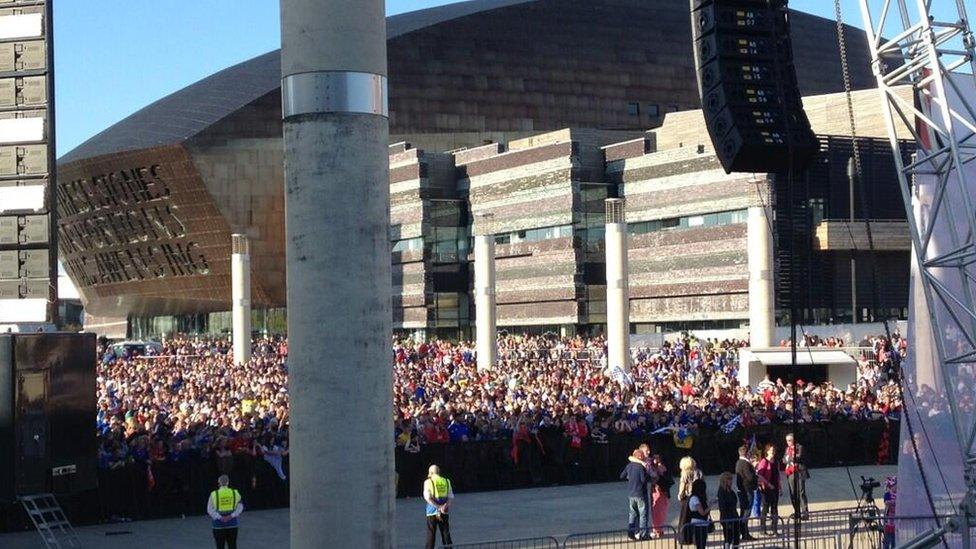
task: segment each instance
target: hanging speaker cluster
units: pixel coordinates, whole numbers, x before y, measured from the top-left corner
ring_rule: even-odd
[[[794,67],[786,0],[690,0],[695,56],[702,107],[710,137],[725,172],[779,172],[803,170],[819,147],[802,106]]]

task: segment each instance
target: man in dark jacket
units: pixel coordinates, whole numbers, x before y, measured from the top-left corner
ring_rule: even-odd
[[[628,480],[629,494],[629,518],[628,537],[632,540],[649,538],[648,525],[647,491],[648,487],[648,473],[644,462],[645,454],[639,449],[634,451],[625,468],[620,474],[620,478]]]
[[[808,514],[808,504],[805,486],[809,475],[805,458],[803,445],[796,444],[794,435],[790,432],[786,437],[787,446],[783,462],[788,482],[794,514],[801,514],[804,519]]]
[[[748,525],[752,510],[752,504],[755,491],[758,489],[758,483],[754,466],[748,457],[748,450],[747,446],[743,445],[738,448],[739,457],[735,466],[736,485],[742,523],[742,539],[745,541],[750,541],[754,539],[749,532]]]

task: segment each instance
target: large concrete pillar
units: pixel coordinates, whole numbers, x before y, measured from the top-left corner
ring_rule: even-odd
[[[391,264],[390,257],[385,2],[381,0],[281,0],[283,125],[285,161],[287,301],[288,308],[291,469],[290,545],[293,549],[325,547],[388,548],[394,547],[394,492],[391,356]]]
[[[772,234],[768,206],[753,206],[748,208],[747,231],[749,281],[749,294],[750,344],[753,348],[772,347],[775,330],[775,315],[773,235]]]
[[[232,234],[232,243],[231,269],[232,275],[232,305],[233,351],[234,359],[237,364],[247,363],[251,357],[251,269],[248,236],[241,234]]]
[[[606,278],[607,282],[606,299],[608,361],[608,368],[618,367],[629,371],[630,362],[629,323],[628,244],[627,225],[625,215],[625,204],[623,199],[607,199],[606,206],[605,249],[606,253]]]
[[[479,370],[493,369],[497,360],[497,319],[495,287],[495,244],[491,212],[476,214],[474,245],[475,269],[474,281],[477,366]]]

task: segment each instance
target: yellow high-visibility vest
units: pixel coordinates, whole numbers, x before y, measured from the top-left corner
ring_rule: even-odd
[[[450,481],[444,477],[438,475],[434,475],[430,478],[432,486],[433,494],[433,498],[439,501],[447,498],[450,490]]]
[[[233,512],[240,500],[240,496],[236,490],[226,487],[222,487],[214,491],[215,503],[215,507],[218,513],[225,514],[229,514]]]

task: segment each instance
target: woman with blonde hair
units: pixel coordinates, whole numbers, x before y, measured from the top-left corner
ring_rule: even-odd
[[[733,488],[733,473],[724,471],[719,478],[719,486],[717,492],[717,498],[723,532],[725,549],[739,548],[741,536],[741,521],[738,509],[738,498]]]
[[[681,540],[683,544],[690,544],[694,542],[692,534],[692,529],[684,527],[690,522],[689,511],[689,500],[692,494],[692,487],[695,481],[703,477],[702,471],[698,469],[696,461],[691,456],[685,456],[680,460],[679,465],[680,472],[678,493],[679,505],[679,517],[678,530],[681,534]]]

